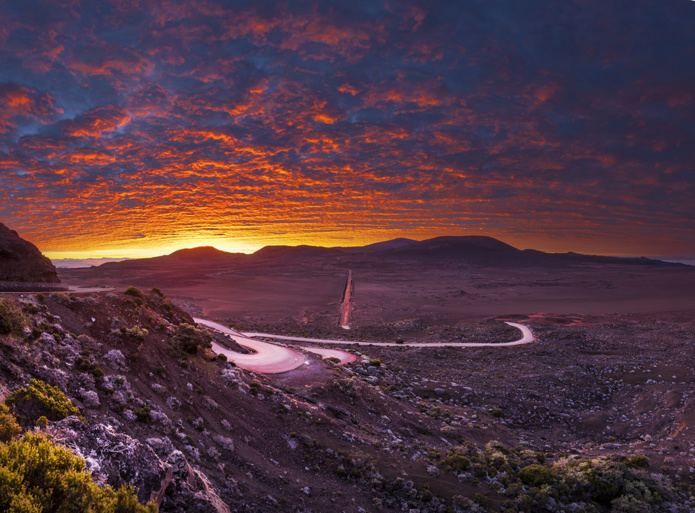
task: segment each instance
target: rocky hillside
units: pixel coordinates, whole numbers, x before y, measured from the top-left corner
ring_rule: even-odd
[[[0,223],[0,281],[19,282],[60,283],[55,268],[49,259],[42,254],[36,246],[20,237],[17,232]]]
[[[537,444],[523,440],[525,417],[488,394],[496,388],[477,383],[461,388],[467,377],[441,376],[447,383],[437,383],[447,349],[436,350],[427,358],[422,350],[394,350],[377,358],[358,353],[357,363],[343,367],[307,356],[308,365],[289,373],[267,377],[240,370],[205,348],[214,334],[192,327],[192,317],[172,304],[157,288],[148,293],[130,287],[126,292],[80,296],[58,294],[0,298],[0,392],[25,432],[38,431],[82,456],[95,481],[115,487],[132,484],[141,503],[153,500],[162,512],[380,512],[403,511],[430,513],[477,511],[688,511],[692,489],[686,476],[662,467],[657,456],[639,454],[646,444],[632,445],[626,455],[602,445],[601,452],[557,450],[572,444],[544,439]],[[74,407],[44,396],[65,394]],[[451,395],[456,386],[466,393]]]

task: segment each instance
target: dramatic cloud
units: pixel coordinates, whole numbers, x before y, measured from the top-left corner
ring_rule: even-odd
[[[129,256],[203,243],[229,249],[251,249],[267,243],[359,244],[401,236],[422,238],[445,234],[489,234],[521,247],[613,253],[685,256],[695,255],[695,34],[695,3],[684,0],[587,3],[577,0],[556,3],[503,0],[351,2],[325,1],[94,1],[3,2],[0,11],[0,219],[53,256]]]

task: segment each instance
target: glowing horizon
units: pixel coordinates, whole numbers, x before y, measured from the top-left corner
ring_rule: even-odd
[[[616,255],[695,255],[695,173],[693,167],[695,92],[693,2],[673,2],[667,9],[652,0],[635,0],[628,24],[621,4],[580,2],[472,2],[403,0],[397,3],[242,1],[74,2],[68,10],[61,2],[48,0],[39,9],[26,1],[0,4],[0,220],[55,258],[156,256],[199,244],[248,253],[268,244],[359,245],[401,237],[421,240],[442,235],[489,235],[520,248]]]

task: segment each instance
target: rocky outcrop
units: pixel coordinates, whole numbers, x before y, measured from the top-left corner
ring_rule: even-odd
[[[124,484],[134,485],[141,503],[153,500],[159,505],[161,513],[230,513],[228,506],[221,500],[205,475],[191,467],[183,453],[174,449],[169,440],[150,439],[144,444],[119,430],[120,422],[111,418],[112,424],[97,424],[89,426],[72,416],[50,424],[46,430],[57,442],[70,448],[85,459],[94,479],[101,484],[108,484],[116,488]]]
[[[35,245],[23,239],[13,230],[0,223],[0,281],[15,282],[56,283],[60,282],[55,268],[49,259],[43,255]]]

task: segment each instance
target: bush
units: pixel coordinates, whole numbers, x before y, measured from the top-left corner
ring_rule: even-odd
[[[125,340],[144,341],[149,332],[146,328],[142,328],[138,325],[135,325],[129,328],[122,327],[120,331],[121,337]]]
[[[21,429],[17,422],[15,417],[11,413],[8,407],[4,404],[0,402],[0,442],[6,442],[10,440],[20,433]]]
[[[178,325],[177,331],[174,337],[174,340],[178,348],[190,354],[195,354],[200,346],[206,348],[211,347],[212,336],[207,331],[198,329],[196,327],[186,323]]]
[[[96,383],[99,384],[103,382],[104,378],[104,373],[100,366],[95,362],[91,361],[86,358],[78,357],[75,361],[75,368],[82,371],[86,372],[90,374],[94,377]]]
[[[144,297],[143,293],[137,288],[132,286],[130,286],[125,290],[125,294],[133,297],[143,299]]]
[[[24,315],[21,310],[17,306],[14,301],[4,298],[0,302],[0,335],[11,334],[21,335],[26,324],[26,320]]]
[[[549,469],[539,464],[533,464],[520,469],[518,476],[523,483],[532,487],[539,487],[546,484],[553,484],[553,475]]]
[[[453,471],[458,472],[462,472],[468,470],[471,466],[470,460],[465,456],[459,452],[450,450],[450,451],[446,459],[443,460],[443,463]]]
[[[138,421],[146,423],[149,422],[151,418],[151,409],[148,407],[143,407],[143,408],[134,412],[137,417]]]
[[[130,308],[136,309],[141,306],[142,306],[144,302],[141,298],[126,298],[124,301],[124,305]]]
[[[644,455],[640,454],[636,454],[631,456],[629,460],[629,466],[635,467],[639,467],[643,468],[649,466],[648,458]]]
[[[0,444],[0,511],[32,513],[67,511],[79,513],[156,513],[158,507],[152,502],[145,506],[139,504],[132,488],[122,487],[116,492],[109,485],[101,488],[92,480],[90,474],[85,471],[85,461],[66,448],[56,444],[40,434],[29,433],[20,439]]]
[[[13,406],[19,411],[21,415],[26,416],[32,423],[42,415],[53,421],[61,420],[71,415],[76,415],[83,419],[80,414],[80,412],[71,402],[59,389],[39,380],[32,379],[27,387],[18,390],[9,395],[6,399],[6,403]]]

